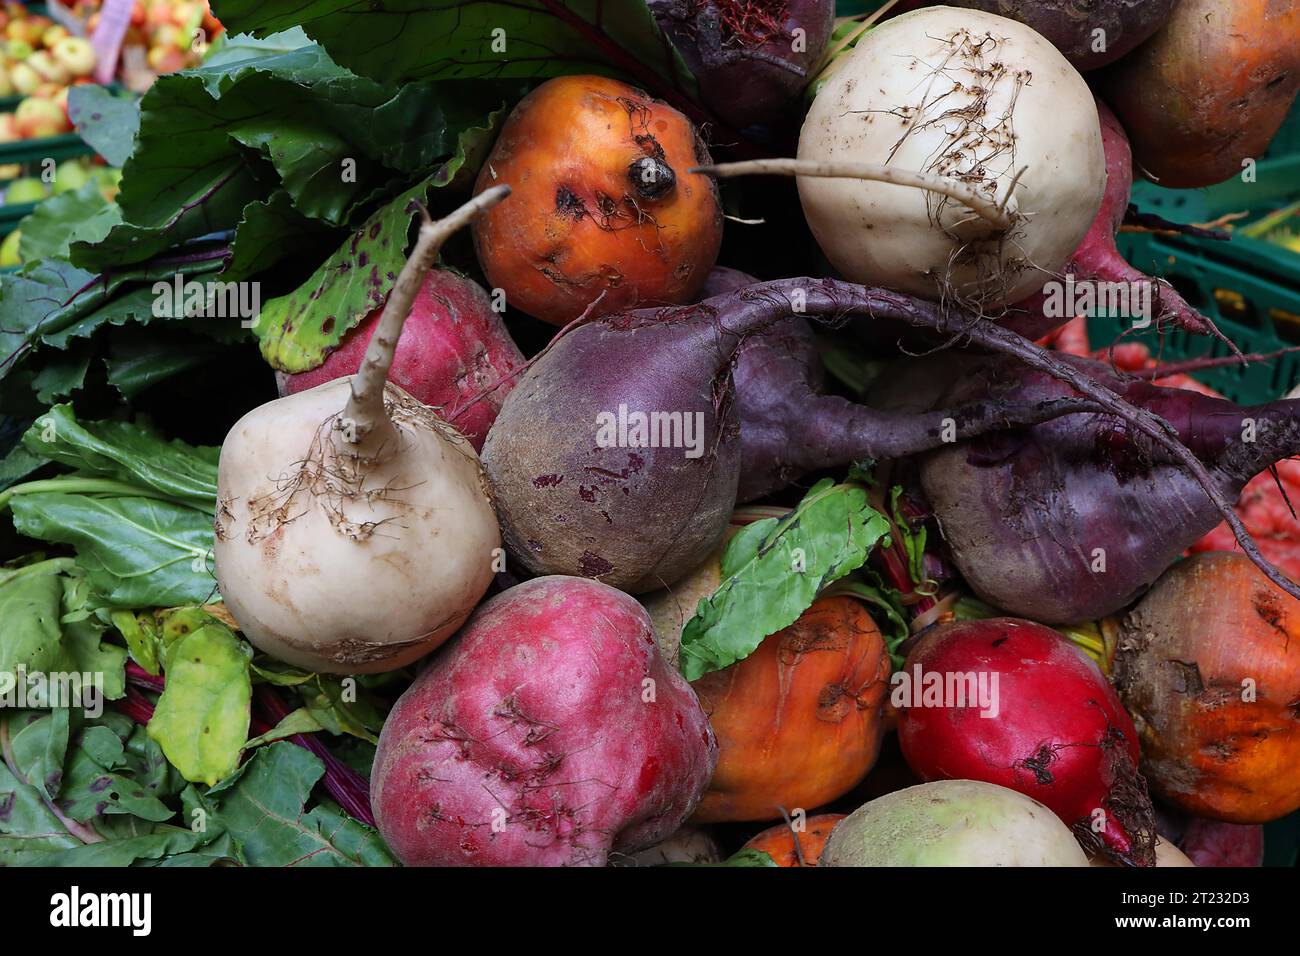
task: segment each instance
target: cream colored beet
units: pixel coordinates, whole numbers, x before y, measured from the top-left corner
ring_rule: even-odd
[[[884,182],[800,176],[798,183],[806,218],[821,248],[838,271],[853,281],[891,288],[934,299],[951,295],[989,311],[1037,291],[1050,274],[1059,272],[1082,239],[1100,206],[1105,182],[1105,166],[1096,107],[1085,81],[1049,42],[1019,22],[973,10],[933,6],[896,18],[868,33],[819,92],[803,124],[798,151],[799,161],[884,164],[891,169],[940,177],[970,186],[995,207],[1016,213],[1008,232],[960,202],[930,190]]]
[[[479,213],[510,195],[504,184],[485,191],[436,223],[423,211],[418,238],[389,295],[357,373],[259,406],[237,422],[221,447],[215,529],[215,572],[221,595],[243,633],[260,649],[297,667],[328,673],[370,673],[398,669],[432,650],[458,630],[490,585],[501,540],[481,464],[469,441],[430,408],[386,380],[402,330],[422,282],[445,240]]]
[[[331,501],[305,489],[288,498],[278,490],[300,464],[286,451],[299,448],[304,459],[323,425],[338,415],[348,398],[351,377],[331,382],[251,411],[235,424],[223,445],[219,474],[219,531],[215,544],[217,585],[241,629],[258,648],[290,664],[316,671],[355,673],[392,670],[418,658],[449,638],[469,614],[491,582],[493,550],[501,545],[495,516],[485,493],[480,463],[468,441],[443,422],[432,428],[418,426],[434,414],[395,386],[388,385],[387,401],[403,444],[400,452],[367,471],[363,491],[394,490],[349,501]],[[296,516],[271,531],[266,508],[283,504]]]

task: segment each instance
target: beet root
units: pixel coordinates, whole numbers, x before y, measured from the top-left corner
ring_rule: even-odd
[[[699,564],[722,537],[738,487],[740,460],[739,426],[730,368],[742,343],[796,314],[832,321],[853,317],[899,322],[1004,355],[1061,386],[1054,391],[1022,391],[1020,398],[1086,400],[1118,420],[1197,486],[1233,529],[1248,556],[1279,585],[1300,597],[1300,589],[1264,560],[1225,495],[1223,474],[1215,475],[1156,413],[1136,406],[1083,369],[988,320],[899,293],[828,279],[792,278],[745,287],[690,306],[641,310],[592,320],[562,332],[532,364],[506,400],[482,452],[503,533],[512,553],[531,573],[593,576],[635,594],[668,586]],[[1013,382],[1028,374],[1021,368],[1009,377]],[[986,394],[968,398],[987,403]]]
[[[1143,779],[1138,772],[1139,746],[1133,723],[1103,675],[1085,653],[1055,631],[1033,622],[1001,618],[941,625],[922,638],[909,653],[902,671],[893,677],[900,746],[910,767],[925,780],[957,779],[978,780],[1014,789],[1043,803],[1069,825],[1084,848],[1131,865],[1155,865],[1155,814]]]
[[[405,865],[606,865],[611,853],[631,853],[660,842],[679,829],[704,792],[717,759],[717,743],[693,691],[657,652],[648,615],[631,597],[595,581],[546,576],[509,589],[481,605],[445,653],[437,657],[398,700],[383,727],[372,773],[371,797],[380,833]]]
[[[831,35],[836,5],[828,0],[648,0],[651,11],[698,80],[703,101],[718,118],[737,128],[773,123],[783,118],[782,112],[809,81]]]
[[[420,287],[398,343],[389,379],[422,403],[433,407],[468,439],[478,452],[512,383],[509,375],[525,361],[484,290],[471,280],[445,269],[432,269]],[[294,394],[359,371],[368,344],[384,308],[373,310],[350,332],[320,366],[305,372],[277,375],[281,395]]]
[[[1135,48],[1159,29],[1173,10],[1176,0],[1102,0],[1086,4],[1073,0],[948,0],[952,6],[978,9],[1023,22],[1044,36],[1059,49],[1076,69],[1083,71],[1099,68],[1117,60]]]
[[[1145,768],[1153,789],[1166,801],[1193,815],[1237,823],[1266,823],[1300,808],[1300,717],[1295,706],[1300,699],[1300,603],[1271,584],[1241,554],[1205,551],[1173,566],[1123,620],[1113,666],[1116,685],[1139,730]]]
[[[1110,415],[1085,414],[943,447],[927,455],[921,465],[921,482],[955,562],[970,587],[983,600],[1006,611],[1046,623],[1074,623],[1118,612],[1138,597],[1199,538],[1217,524],[1222,512],[1219,502],[1235,499],[1249,479],[1276,461],[1300,451],[1300,402],[1286,401],[1249,408],[1186,390],[1164,388],[1114,373],[1101,363],[1069,356],[1067,363],[1168,424],[1200,461],[1218,491],[1215,503],[1188,471]],[[1003,364],[1000,371],[970,372],[943,400],[974,400],[983,380],[1007,380],[1020,373]],[[1042,376],[1021,376],[1021,397],[1025,402],[1065,393],[1060,383]]]
[[[1063,275],[1072,276],[1076,285],[1106,283],[1136,289],[1150,286],[1152,314],[1148,317],[1156,328],[1172,325],[1197,334],[1219,334],[1212,321],[1192,308],[1172,286],[1143,274],[1122,257],[1116,245],[1116,235],[1123,222],[1130,198],[1133,180],[1132,153],[1127,135],[1117,117],[1101,100],[1096,100],[1106,164],[1106,186],[1099,211],[1083,240],[1062,270]],[[1032,339],[1039,339],[1075,317],[1072,309],[1065,315],[1045,289],[1011,306],[999,323]],[[1054,284],[1059,289],[1063,284],[1057,279]]]

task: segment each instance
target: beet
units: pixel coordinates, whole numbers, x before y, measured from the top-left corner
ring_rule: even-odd
[[[1074,623],[1117,612],[1139,596],[1223,515],[1222,502],[1234,500],[1249,479],[1278,460],[1300,452],[1300,404],[1293,399],[1250,408],[1183,389],[1165,388],[1113,372],[1100,362],[1065,355],[1064,360],[1086,376],[1167,423],[1199,461],[1218,500],[1213,501],[1185,465],[1150,447],[1145,437],[1110,415],[1083,414],[942,448],[927,455],[921,465],[922,485],[957,567],[980,599],[1009,612],[1047,623]],[[971,401],[992,382],[1020,381],[1014,393],[1025,403],[1071,393],[1060,382],[1038,373],[1027,375],[1001,360],[981,369],[967,366],[942,402]],[[1254,420],[1255,441],[1241,441],[1246,421]],[[1252,542],[1243,548],[1262,569],[1266,566]],[[1286,580],[1273,568],[1276,584]]]
[[[1043,35],[1061,51],[1076,69],[1083,71],[1099,68],[1117,60],[1155,33],[1170,15],[1178,0],[1096,0],[1083,4],[1076,0],[946,0],[950,6],[978,9],[1022,22]],[[1099,35],[1096,31],[1104,31],[1104,49],[1095,49]]]
[[[1133,723],[1099,669],[1083,651],[1052,629],[1029,621],[997,618],[941,625],[925,635],[908,655],[902,671],[893,676],[895,706],[899,708],[898,734],[903,753],[912,769],[925,780],[960,779],[983,781],[1014,789],[1046,805],[1068,825],[1085,849],[1133,866],[1155,864],[1155,815],[1145,782],[1138,772],[1139,746]]]
[[[835,12],[832,0],[647,0],[659,24],[696,77],[704,103],[719,119],[736,128],[773,123],[784,118],[782,113],[811,79],[831,34]],[[797,30],[803,30],[801,48],[795,50]]]
[[[1116,245],[1116,235],[1125,218],[1133,183],[1132,153],[1127,135],[1117,117],[1100,99],[1095,102],[1100,119],[1107,179],[1101,207],[1082,242],[1062,270],[1063,275],[1073,276],[1077,283],[1088,282],[1126,284],[1148,284],[1152,285],[1152,325],[1158,329],[1171,325],[1198,334],[1219,334],[1212,321],[1192,308],[1171,285],[1146,276],[1123,259]],[[1000,323],[1030,338],[1039,339],[1072,319],[1074,315],[1047,315],[1047,295],[1039,292],[1009,307]]]
[[[737,493],[741,463],[740,432],[731,368],[741,344],[795,314],[840,321],[852,316],[900,322],[1009,356],[1041,375],[1064,383],[1057,390],[1008,390],[1014,401],[1030,403],[1086,400],[1114,416],[1189,476],[1185,484],[1198,487],[1238,535],[1244,551],[1275,581],[1299,597],[1300,590],[1261,557],[1224,494],[1223,483],[1151,411],[1137,408],[1066,360],[983,318],[899,293],[834,280],[797,278],[760,283],[687,306],[640,310],[586,321],[560,334],[531,364],[503,405],[482,454],[505,540],[512,554],[529,572],[594,577],[635,594],[669,586],[703,560],[722,537]],[[635,427],[634,416],[660,416],[653,437]],[[1018,365],[1004,380],[1013,384],[1028,374]],[[987,393],[968,397],[988,405]]]
[[[417,293],[394,357],[389,379],[422,403],[436,408],[469,439],[476,451],[480,449],[504,398],[513,384],[509,375],[525,361],[483,289],[470,279],[446,269],[431,269]],[[321,365],[303,373],[277,375],[281,396],[293,394],[357,372],[384,307],[380,306],[349,331]]]

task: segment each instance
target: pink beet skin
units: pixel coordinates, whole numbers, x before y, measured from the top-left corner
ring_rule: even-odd
[[[715,738],[693,690],[659,655],[647,613],[629,595],[590,579],[551,575],[523,583],[483,603],[452,642],[399,699],[384,725],[372,773],[371,797],[379,829],[395,854],[405,865],[605,865],[611,852],[631,852],[666,839],[690,815],[710,780],[718,756]]]
[[[443,416],[469,438],[477,452],[515,380],[502,381],[525,361],[483,289],[470,279],[444,269],[431,269],[415,300],[398,345],[389,379],[423,403],[443,410]],[[369,313],[316,369],[279,377],[281,395],[293,394],[357,372],[383,307]],[[482,392],[498,383],[503,383],[486,395]]]
[[[1079,247],[1061,271],[1062,276],[1073,275],[1076,281],[1089,280],[1117,283],[1154,282],[1120,256],[1115,237],[1124,219],[1129,203],[1133,180],[1132,155],[1128,137],[1117,117],[1103,102],[1097,100],[1106,166],[1107,180],[1100,209]],[[1166,283],[1152,291],[1152,320],[1163,328],[1167,323],[1200,335],[1212,331],[1209,322]],[[1002,324],[1030,338],[1039,339],[1075,316],[1049,317],[1044,314],[1045,295],[1039,292],[1012,306]]]

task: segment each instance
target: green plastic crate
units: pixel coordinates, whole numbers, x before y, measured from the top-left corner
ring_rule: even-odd
[[[1213,320],[1244,352],[1271,352],[1300,343],[1300,255],[1275,244],[1239,235],[1227,241],[1123,232],[1119,244],[1122,255],[1143,272],[1166,279],[1191,305]],[[1242,226],[1300,197],[1300,156],[1261,160],[1254,183],[1245,183],[1238,178],[1201,190],[1168,190],[1144,182],[1134,187],[1133,201],[1139,209],[1178,222],[1206,222],[1230,212],[1249,212]],[[1250,404],[1273,400],[1300,382],[1300,352],[1264,363],[1208,369],[1196,376],[1234,401]],[[1120,341],[1144,341],[1163,362],[1230,354],[1225,344],[1214,339],[1174,329],[1160,336],[1151,331],[1127,332]],[[1122,320],[1100,317],[1089,320],[1090,340],[1097,349],[1119,338],[1128,326]]]

